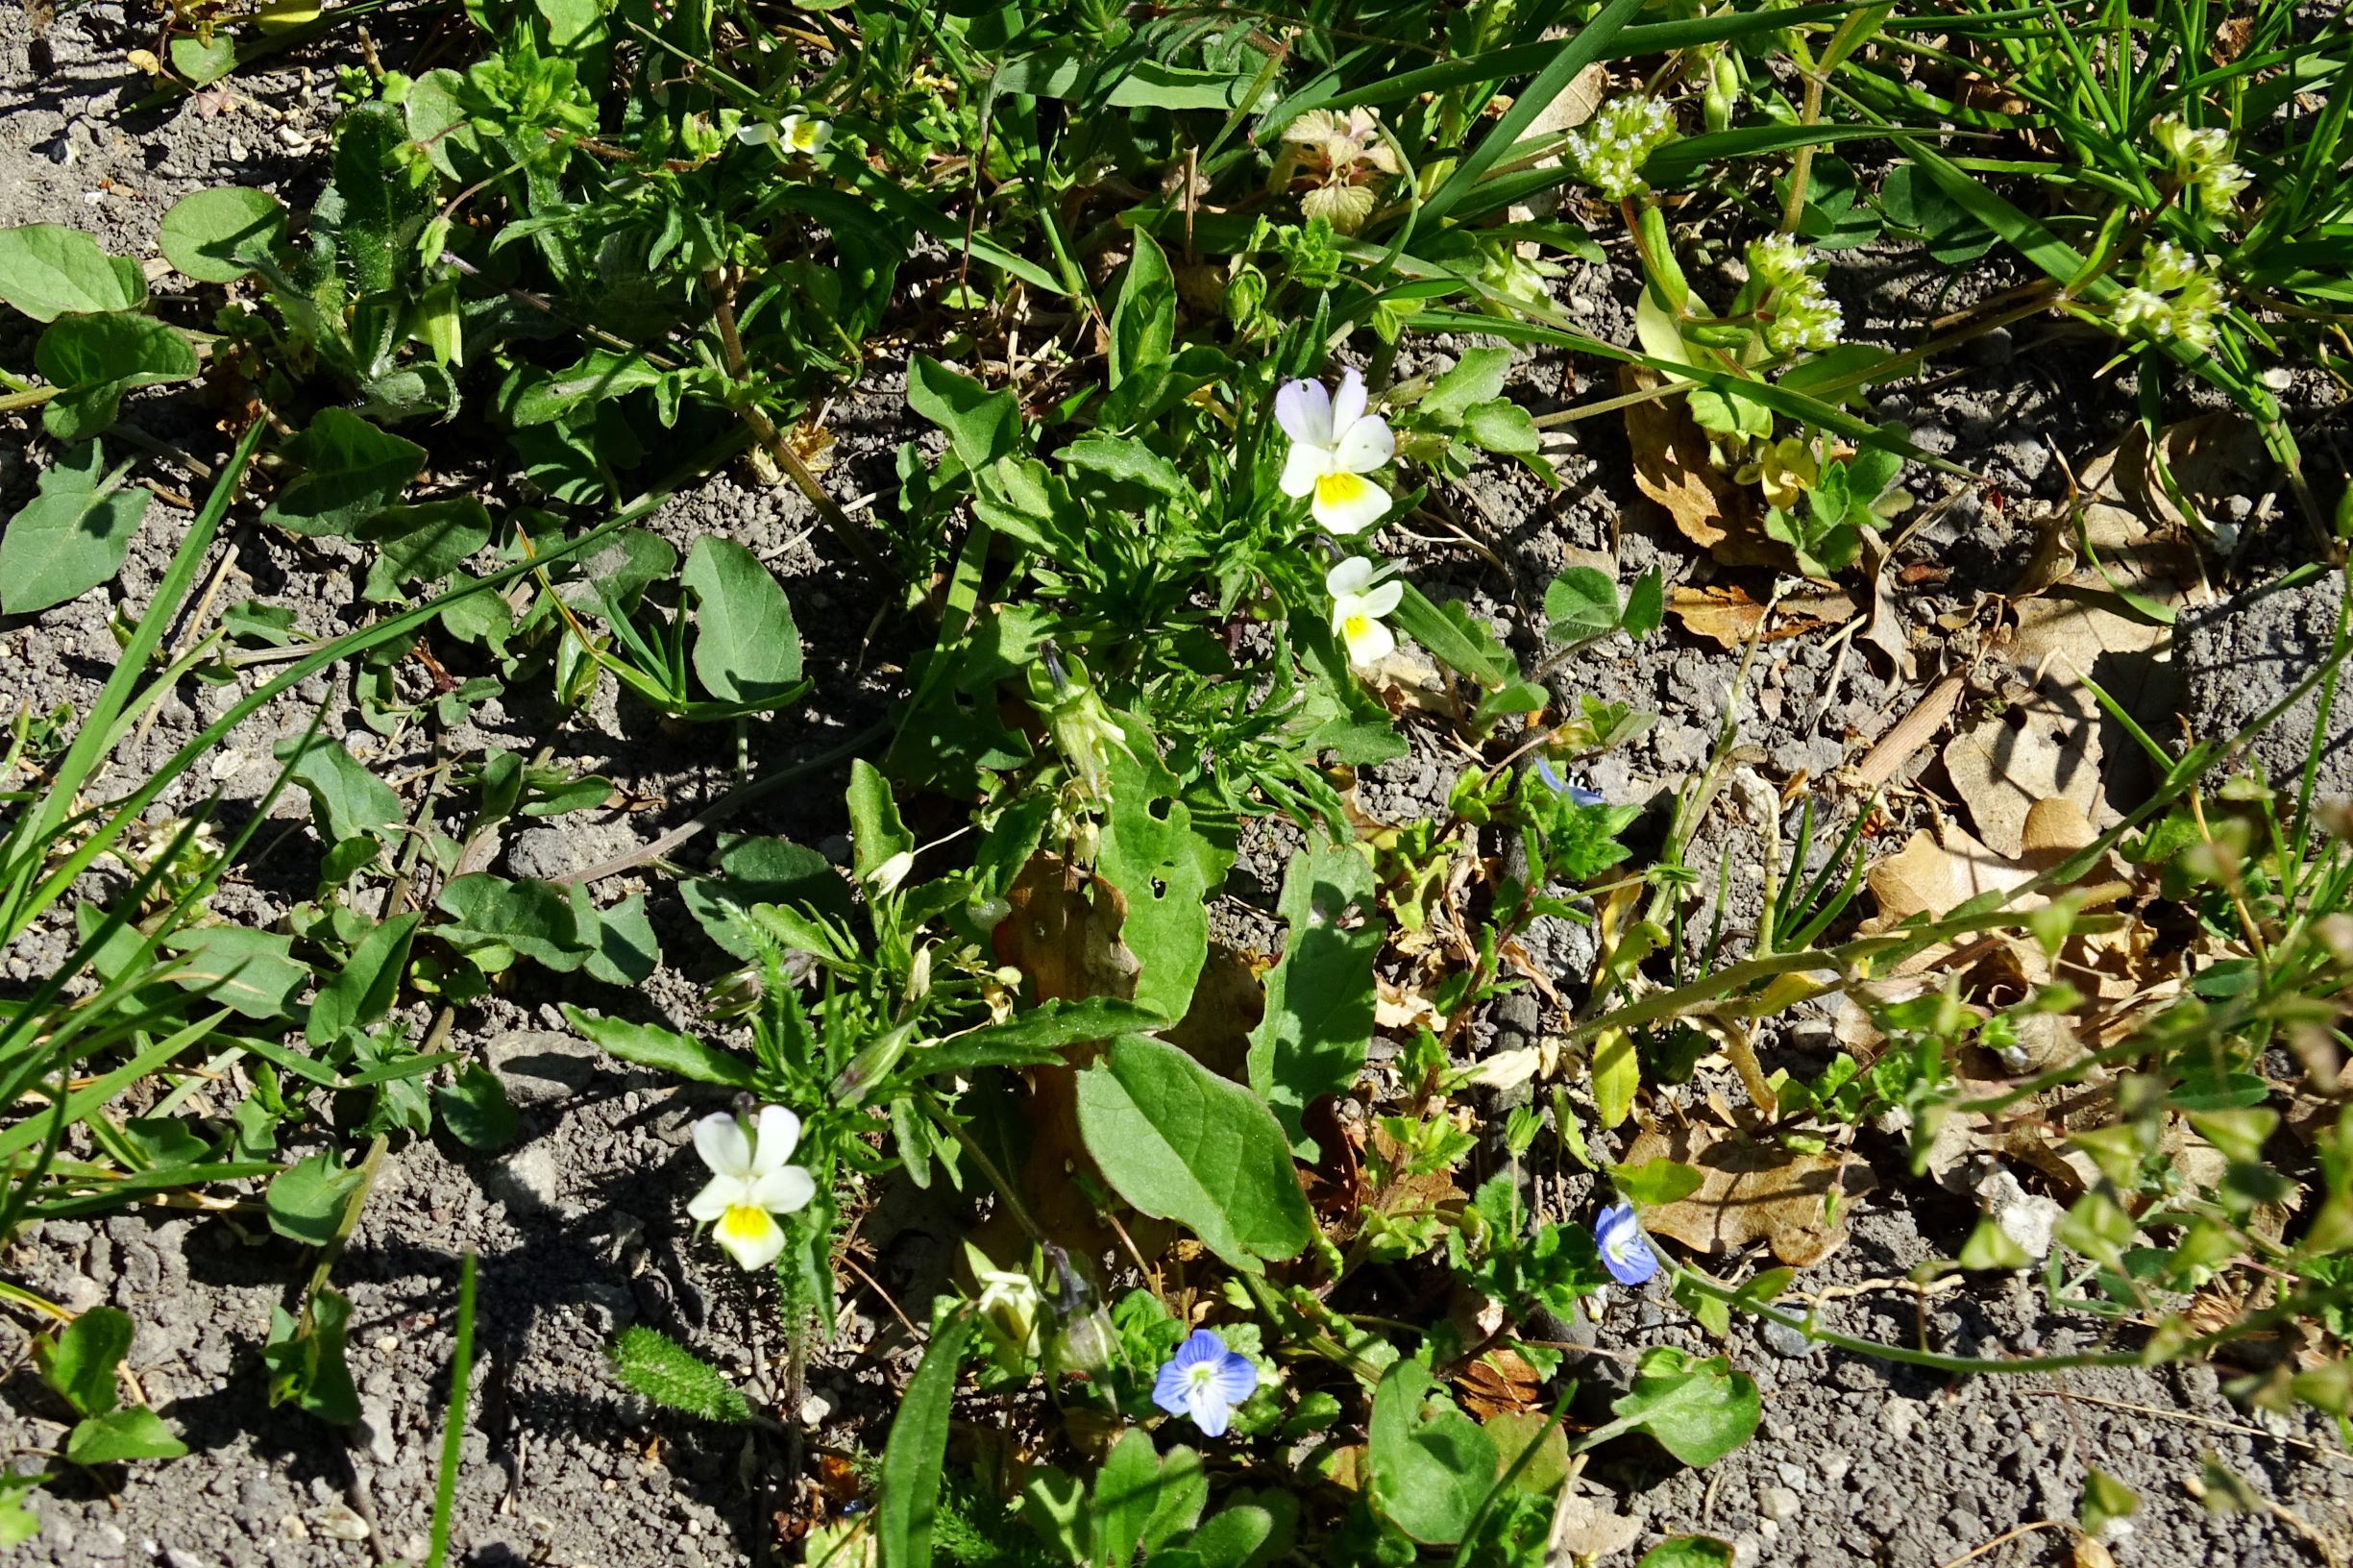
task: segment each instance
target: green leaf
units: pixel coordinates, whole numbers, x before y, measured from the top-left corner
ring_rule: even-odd
[[[803,665],[800,641],[784,590],[750,550],[729,540],[705,535],[693,545],[680,581],[697,598],[696,635],[692,657],[695,671],[705,689],[723,702],[776,705],[796,695]]]
[[[1731,1568],[1735,1555],[1731,1544],[1717,1538],[1694,1536],[1678,1536],[1662,1541],[1646,1553],[1635,1568]]]
[[[911,358],[907,373],[907,400],[912,408],[948,434],[953,452],[968,470],[977,473],[1016,451],[1021,426],[1015,395],[1009,390],[988,391],[976,380],[919,354]]]
[[[10,615],[30,614],[61,603],[110,579],[118,572],[148,509],[150,494],[143,486],[122,486],[130,462],[105,475],[101,449],[93,442],[62,453],[39,478],[39,493],[10,521],[0,538],[0,605]]]
[[[513,1142],[520,1130],[519,1119],[501,1080],[491,1070],[471,1062],[460,1068],[452,1083],[434,1089],[433,1099],[443,1124],[465,1146],[478,1152],[494,1151]]]
[[[1283,1127],[1295,1156],[1311,1160],[1316,1147],[1301,1127],[1302,1115],[1315,1097],[1346,1093],[1363,1066],[1375,1022],[1373,968],[1386,931],[1375,898],[1376,884],[1370,862],[1351,845],[1334,845],[1313,832],[1287,865],[1278,910],[1288,930],[1283,957],[1265,980],[1265,1014],[1250,1036],[1249,1082]]]
[[[1186,1224],[1229,1265],[1256,1273],[1262,1259],[1288,1259],[1304,1249],[1313,1235],[1313,1221],[1298,1184],[1287,1139],[1271,1113],[1248,1090],[1213,1074],[1176,1047],[1147,1036],[1128,1035],[1115,1039],[1104,1060],[1078,1077],[1078,1115],[1082,1139],[1111,1186],[1140,1212]]]
[[[381,838],[403,821],[399,796],[335,740],[313,735],[306,746],[301,738],[280,743],[273,753],[282,762],[291,761],[290,776],[310,797],[314,821],[331,842],[337,843],[366,835]]]
[[[272,1229],[293,1240],[316,1246],[327,1246],[334,1240],[348,1201],[362,1180],[361,1171],[345,1169],[332,1152],[319,1151],[285,1168],[271,1180],[265,1193],[265,1208]]]
[[[736,836],[723,841],[712,863],[718,874],[680,882],[680,896],[713,941],[732,956],[749,960],[756,948],[743,925],[744,912],[758,903],[815,909],[819,914],[846,919],[854,909],[846,883],[835,867],[815,849],[781,839]]]
[[[2082,1529],[2089,1534],[2097,1536],[2114,1521],[2128,1517],[2138,1509],[2139,1496],[2132,1488],[2097,1467],[2087,1466],[2078,1517]]]
[[[660,948],[646,910],[646,894],[642,891],[629,895],[599,917],[596,941],[584,968],[591,977],[607,984],[632,987],[644,984],[660,966]]]
[[[1493,454],[1531,457],[1539,451],[1539,439],[1531,417],[1523,407],[1506,399],[1496,399],[1478,404],[1469,410],[1462,424],[1462,433],[1475,445]]]
[[[1510,364],[1510,350],[1503,347],[1481,347],[1464,350],[1454,367],[1439,377],[1416,406],[1419,416],[1449,429],[1460,424],[1472,407],[1500,398]]]
[[[165,257],[182,273],[200,282],[226,283],[236,282],[254,270],[249,257],[269,257],[284,240],[287,220],[284,207],[272,194],[243,186],[219,186],[197,191],[178,201],[162,218],[158,241]]]
[[[286,455],[305,473],[282,490],[262,513],[262,520],[298,534],[334,536],[350,534],[397,499],[423,469],[427,455],[423,447],[384,432],[366,420],[342,408],[324,408],[287,447]]]
[[[1209,881],[1199,856],[1189,808],[1176,797],[1176,784],[1140,727],[1129,732],[1127,747],[1109,747],[1110,805],[1100,837],[1097,872],[1124,896],[1127,910],[1120,937],[1141,965],[1133,999],[1167,1018],[1183,1017],[1207,957]]]
[[[943,1040],[910,1060],[924,1074],[967,1071],[983,1066],[1018,1066],[1058,1062],[1066,1046],[1165,1026],[1168,1020],[1147,1009],[1118,998],[1100,996],[1077,1000],[1052,1000],[1016,1015],[1004,1023],[986,1025]]]
[[[1630,1202],[1643,1207],[1652,1207],[1675,1202],[1698,1189],[1703,1179],[1699,1171],[1690,1166],[1664,1159],[1654,1159],[1637,1166],[1614,1165],[1609,1168],[1609,1177],[1619,1192]]]
[[[1594,1040],[1591,1062],[1592,1090],[1595,1100],[1597,1119],[1604,1128],[1616,1127],[1627,1118],[1639,1087],[1639,1065],[1633,1041],[1626,1029],[1604,1029]]]
[[[700,1082],[746,1090],[752,1088],[756,1080],[750,1064],[694,1039],[664,1028],[588,1013],[567,1003],[560,1006],[564,1017],[580,1036],[622,1061]]]
[[[89,235],[59,225],[38,224],[0,230],[0,299],[33,319],[46,324],[66,313],[99,313],[135,309],[145,301],[147,293],[139,263],[130,258],[107,256]]]
[[[1115,390],[1137,374],[1164,368],[1173,353],[1176,302],[1174,278],[1163,251],[1147,233],[1139,228],[1133,232],[1133,250],[1109,327],[1108,385]]]
[[[184,1456],[188,1449],[153,1409],[140,1406],[118,1409],[104,1415],[86,1419],[76,1426],[67,1438],[63,1457],[70,1462],[86,1467],[144,1458],[170,1458]]]
[[[44,1334],[33,1339],[35,1360],[41,1379],[79,1414],[86,1417],[103,1415],[119,1406],[116,1371],[131,1348],[135,1331],[130,1315],[112,1307],[102,1306],[88,1309],[64,1327],[54,1339]]]
[[[402,599],[402,586],[410,582],[438,583],[487,544],[492,530],[490,516],[480,501],[469,496],[408,505],[387,505],[361,527],[360,537],[378,545],[379,552],[368,572],[365,594],[369,600],[382,603]]]
[[[1661,569],[1654,565],[1639,578],[1628,593],[1621,626],[1632,639],[1641,640],[1656,629],[1664,618],[1664,586]]]
[[[63,390],[43,408],[43,428],[56,439],[68,443],[86,440],[114,424],[122,393],[135,387],[191,380],[198,374],[198,364],[186,338],[174,328],[142,314],[62,315],[44,331],[36,347],[35,364],[43,378]]]
[[[487,873],[472,873],[453,879],[443,887],[435,903],[453,919],[435,932],[462,946],[499,943],[561,972],[578,968],[589,952],[568,890],[531,878],[511,880]]]
[[[1478,1425],[1451,1406],[1434,1400],[1431,1373],[1420,1363],[1408,1359],[1389,1367],[1376,1389],[1367,1429],[1366,1464],[1371,1501],[1382,1514],[1414,1540],[1436,1546],[1460,1541],[1496,1481],[1497,1463],[1494,1442]]]
[[[1560,573],[1545,590],[1544,604],[1549,635],[1558,641],[1582,641],[1618,629],[1621,620],[1616,583],[1608,575],[1594,567],[1573,566]]]
[[[1762,1407],[1756,1385],[1746,1374],[1734,1372],[1724,1356],[1701,1360],[1673,1346],[1657,1346],[1642,1354],[1632,1388],[1610,1407],[1617,1419],[1588,1434],[1580,1447],[1584,1450],[1630,1432],[1644,1431],[1679,1461],[1697,1468],[1713,1462],[1748,1440],[1758,1424]]]
[[[192,35],[184,35],[172,38],[169,50],[172,68],[194,88],[206,87],[229,75],[237,63],[234,41],[226,31],[215,33],[208,43]]]
[[[881,1568],[928,1568],[932,1560],[932,1531],[960,1363],[973,1323],[969,1311],[959,1311],[940,1323],[904,1391],[891,1428],[882,1461],[877,1525]]]
[[[869,762],[862,758],[853,760],[846,798],[853,848],[853,869],[861,884],[870,888],[883,868],[902,855],[911,855],[916,845],[914,836],[905,828],[888,779]],[[905,872],[902,867],[897,874],[903,879]]]
[[[742,1425],[752,1418],[745,1397],[720,1371],[658,1332],[640,1325],[624,1329],[610,1351],[618,1381],[657,1405],[714,1422]]]
[[[331,205],[333,240],[348,268],[355,291],[361,295],[387,292],[400,284],[404,270],[412,269],[415,239],[435,206],[430,186],[420,182],[421,168],[412,171],[402,154],[408,137],[401,110],[381,102],[362,102],[345,110],[335,121],[331,168]]]
[[[347,1349],[351,1306],[347,1298],[331,1289],[319,1289],[310,1299],[306,1326],[282,1305],[272,1307],[270,1335],[260,1353],[270,1370],[269,1398],[274,1407],[292,1401],[306,1413],[337,1425],[353,1425],[361,1415],[358,1398],[348,1367]]]
[[[1496,686],[1518,678],[1518,664],[1484,623],[1476,620],[1458,600],[1440,606],[1428,600],[1414,584],[1403,583],[1404,595],[1391,618],[1397,629],[1409,636],[1438,661],[1485,686]]]
[[[347,960],[325,977],[309,1008],[305,1038],[314,1049],[326,1049],[348,1028],[365,1028],[386,1014],[396,998],[405,969],[412,939],[423,916],[410,911],[375,925],[353,947]]]
[[[1097,1474],[1090,1498],[1089,1555],[1091,1561],[1113,1564],[1131,1564],[1153,1514],[1160,1488],[1161,1460],[1150,1434],[1140,1427],[1130,1427],[1113,1447]]]
[[[308,968],[291,959],[291,939],[284,934],[224,924],[188,928],[165,938],[164,945],[188,956],[170,975],[174,983],[254,1019],[274,1019],[287,1017],[294,997],[311,979]]]

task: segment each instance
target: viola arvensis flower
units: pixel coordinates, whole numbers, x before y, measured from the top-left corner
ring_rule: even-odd
[[[1353,535],[1373,525],[1387,511],[1390,498],[1381,486],[1362,477],[1383,467],[1394,453],[1395,439],[1385,418],[1367,412],[1368,395],[1360,374],[1353,367],[1344,372],[1337,394],[1329,393],[1320,382],[1302,380],[1285,383],[1276,396],[1276,417],[1291,443],[1280,482],[1285,495],[1311,498],[1311,514],[1318,525],[1336,535]]]
[[[798,1141],[801,1123],[797,1115],[785,1107],[772,1105],[761,1108],[751,1130],[734,1113],[716,1113],[698,1121],[694,1133],[695,1147],[714,1175],[687,1207],[693,1219],[714,1225],[714,1237],[746,1271],[766,1267],[781,1254],[787,1238],[775,1216],[804,1208],[816,1195],[816,1182],[806,1169],[787,1164]]]
[[[1385,564],[1366,557],[1348,557],[1336,564],[1326,576],[1326,587],[1333,597],[1332,626],[1342,643],[1352,666],[1371,666],[1394,651],[1396,638],[1382,618],[1394,611],[1402,600],[1403,584],[1383,575],[1389,569]]]

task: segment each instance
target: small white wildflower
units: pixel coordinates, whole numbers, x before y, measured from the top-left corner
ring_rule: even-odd
[[[2161,294],[2169,294],[2182,289],[2197,278],[2201,269],[2196,257],[2171,241],[2161,240],[2145,251],[2139,269],[2139,281],[2142,286]]]
[[[2238,197],[2251,182],[2251,176],[2245,168],[2234,161],[2225,160],[2209,167],[2197,180],[2196,186],[2203,204],[2210,208],[2226,208],[2235,205]]]
[[[1809,254],[1804,246],[1792,235],[1777,233],[1750,245],[1748,253],[1751,271],[1757,280],[1772,287],[1788,286],[1804,275],[1809,261]]]
[[[2112,317],[2117,325],[2157,337],[2169,335],[2171,319],[2170,304],[2162,296],[2142,287],[2128,287],[2120,294],[2112,310]]]
[[[1389,508],[1389,496],[1381,486],[1362,477],[1385,465],[1395,450],[1394,436],[1385,419],[1367,412],[1368,395],[1360,374],[1353,367],[1344,372],[1337,393],[1329,392],[1319,381],[1288,381],[1277,393],[1275,413],[1291,443],[1280,482],[1285,495],[1311,498],[1311,513],[1317,525],[1336,535],[1354,535],[1377,522]]]
[[[829,121],[796,111],[782,116],[777,125],[778,142],[783,149],[809,156],[821,152],[830,142],[832,131]]]
[[[732,1113],[716,1113],[696,1123],[693,1141],[713,1177],[688,1205],[688,1213],[699,1222],[714,1223],[714,1237],[747,1272],[768,1266],[782,1253],[787,1238],[774,1215],[803,1209],[816,1195],[816,1182],[806,1169],[786,1164],[797,1144],[801,1123],[796,1113],[773,1104],[760,1109],[753,1131]]]
[[[1332,625],[1344,644],[1351,665],[1369,666],[1388,655],[1396,648],[1394,635],[1382,620],[1402,601],[1403,584],[1384,577],[1387,566],[1367,557],[1349,557],[1338,562],[1326,576],[1326,587],[1333,597]]]
[[[2249,172],[2231,159],[2231,136],[2221,128],[2191,128],[2177,116],[2165,116],[2150,122],[2151,136],[2168,157],[2169,177],[2180,186],[2196,191],[2202,204],[2210,209],[2229,209],[2250,182]]]
[[[1654,151],[1676,135],[1674,111],[1664,101],[1640,93],[1618,98],[1599,110],[1586,125],[1571,133],[1564,148],[1566,162],[1586,182],[1613,200],[1645,188],[1639,170]]]
[[[1838,344],[1843,331],[1843,315],[1819,278],[1807,275],[1775,292],[1763,331],[1766,346],[1775,354],[1789,354],[1803,351],[1821,352]]]

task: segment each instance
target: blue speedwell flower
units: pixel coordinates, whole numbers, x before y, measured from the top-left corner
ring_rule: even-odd
[[[1603,1260],[1610,1274],[1623,1286],[1640,1286],[1656,1274],[1657,1260],[1644,1237],[1631,1203],[1621,1203],[1605,1211],[1594,1223],[1594,1236]]]
[[[1153,1395],[1156,1405],[1173,1415],[1188,1415],[1206,1435],[1216,1438],[1226,1432],[1233,1410],[1251,1396],[1258,1385],[1258,1372],[1248,1358],[1228,1349],[1220,1336],[1210,1329],[1196,1329],[1158,1372]]]
[[[1572,804],[1582,808],[1605,804],[1605,797],[1601,794],[1558,774],[1545,758],[1539,755],[1533,761],[1539,777],[1555,794],[1565,796]]]

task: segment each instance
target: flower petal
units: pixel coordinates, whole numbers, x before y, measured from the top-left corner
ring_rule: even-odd
[[[1373,558],[1351,556],[1340,560],[1328,571],[1325,579],[1325,589],[1336,599],[1360,594],[1372,581],[1382,564]]]
[[[704,1116],[696,1125],[693,1136],[697,1151],[708,1167],[719,1175],[743,1179],[752,1176],[752,1143],[738,1118],[731,1113],[721,1112]]]
[[[1184,1415],[1189,1412],[1187,1391],[1189,1382],[1183,1367],[1173,1360],[1163,1365],[1156,1378],[1153,1393],[1154,1403],[1172,1415]]]
[[[817,1188],[813,1177],[805,1168],[796,1165],[785,1165],[762,1175],[749,1188],[751,1201],[772,1213],[784,1213],[796,1212],[807,1206],[815,1196]]]
[[[1393,578],[1377,583],[1364,592],[1358,606],[1360,613],[1378,618],[1387,616],[1395,610],[1401,601],[1404,589],[1403,583]]]
[[[1355,666],[1367,667],[1377,664],[1395,650],[1395,635],[1383,622],[1360,615],[1349,616],[1338,628],[1350,663]]]
[[[1335,459],[1339,466],[1356,473],[1369,473],[1388,462],[1395,450],[1394,436],[1385,420],[1377,415],[1360,419],[1343,429],[1336,439]]]
[[[1237,1352],[1228,1352],[1217,1371],[1215,1382],[1217,1391],[1229,1407],[1238,1407],[1255,1393],[1259,1385],[1258,1368],[1245,1357]]]
[[[788,1162],[797,1144],[801,1128],[800,1118],[791,1109],[778,1105],[768,1105],[758,1112],[752,1157],[752,1175],[763,1176],[780,1168]]]
[[[1329,447],[1332,443],[1334,427],[1331,398],[1325,387],[1318,381],[1300,380],[1285,383],[1276,394],[1275,410],[1278,423],[1293,442],[1315,447]]]
[[[1172,1358],[1170,1364],[1189,1371],[1194,1366],[1218,1362],[1228,1352],[1222,1338],[1211,1329],[1195,1329],[1177,1350]]]
[[[1378,522],[1389,508],[1389,496],[1379,486],[1351,472],[1329,473],[1316,479],[1310,512],[1317,525],[1335,535],[1352,536]]]
[[[1330,451],[1323,447],[1295,441],[1289,448],[1279,482],[1280,489],[1287,496],[1304,497],[1311,494],[1319,478],[1331,472],[1334,466]]]
[[[1369,400],[1361,375],[1354,367],[1344,369],[1339,387],[1331,400],[1331,440],[1344,441],[1355,425],[1362,418]]]
[[[699,1222],[707,1223],[717,1220],[730,1205],[746,1201],[748,1197],[748,1185],[739,1178],[720,1175],[708,1182],[687,1205],[689,1216]]]
[[[714,1239],[732,1256],[740,1267],[748,1271],[762,1269],[774,1262],[785,1246],[784,1231],[767,1211],[750,1204],[732,1205],[721,1215],[713,1231]]]
[[[1227,1429],[1232,1411],[1231,1406],[1224,1401],[1219,1391],[1210,1382],[1189,1387],[1187,1399],[1188,1412],[1202,1433],[1209,1437],[1222,1436]]]

